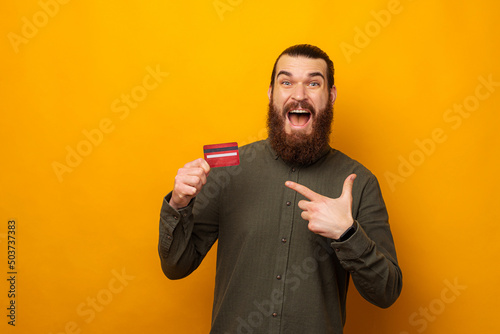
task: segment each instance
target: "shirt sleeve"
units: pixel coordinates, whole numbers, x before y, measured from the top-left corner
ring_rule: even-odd
[[[218,234],[218,226],[215,224],[207,224],[203,222],[195,223],[193,215],[193,209],[196,198],[191,201],[187,207],[176,210],[168,204],[173,193],[169,193],[164,199],[160,214],[159,235],[158,249],[161,262],[161,266],[164,273],[169,279],[179,279],[187,276],[193,272],[200,264],[217,238]]]
[[[402,288],[402,274],[398,264],[392,235],[388,221],[388,214],[383,200],[378,182],[373,175],[366,184],[359,198],[358,212],[353,213],[358,224],[355,232],[347,241],[330,243],[344,269],[350,272],[354,284],[361,295],[370,302],[382,308],[386,308],[393,304],[399,296]]]

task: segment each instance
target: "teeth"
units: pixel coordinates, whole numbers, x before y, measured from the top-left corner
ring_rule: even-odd
[[[306,113],[308,114],[309,112],[305,110],[291,110],[290,113],[306,114]]]

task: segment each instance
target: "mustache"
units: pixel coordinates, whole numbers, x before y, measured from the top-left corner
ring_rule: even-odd
[[[308,110],[314,117],[317,114],[316,110],[310,103],[306,101],[302,101],[298,102],[294,101],[289,104],[283,108],[283,116],[285,117],[289,111],[296,109],[304,109]]]

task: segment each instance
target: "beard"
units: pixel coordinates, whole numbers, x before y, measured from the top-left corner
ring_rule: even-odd
[[[324,108],[318,111],[313,108],[307,101],[295,102],[283,108],[281,112],[274,106],[272,94],[271,97],[269,107],[267,123],[269,136],[269,141],[271,146],[279,156],[287,163],[293,165],[306,166],[312,164],[324,154],[324,150],[328,147],[333,117],[333,105],[330,97],[328,102]],[[309,110],[313,119],[312,130],[310,134],[292,132],[290,135],[285,132],[285,121],[288,111],[295,109],[301,107]]]

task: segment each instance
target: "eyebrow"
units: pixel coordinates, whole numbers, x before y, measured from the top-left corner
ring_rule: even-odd
[[[292,73],[289,72],[284,70],[280,70],[276,77],[277,79],[280,75],[284,75],[288,76],[293,77]],[[323,74],[320,72],[313,72],[308,74],[309,78],[310,77],[320,76],[321,78],[325,79]]]

